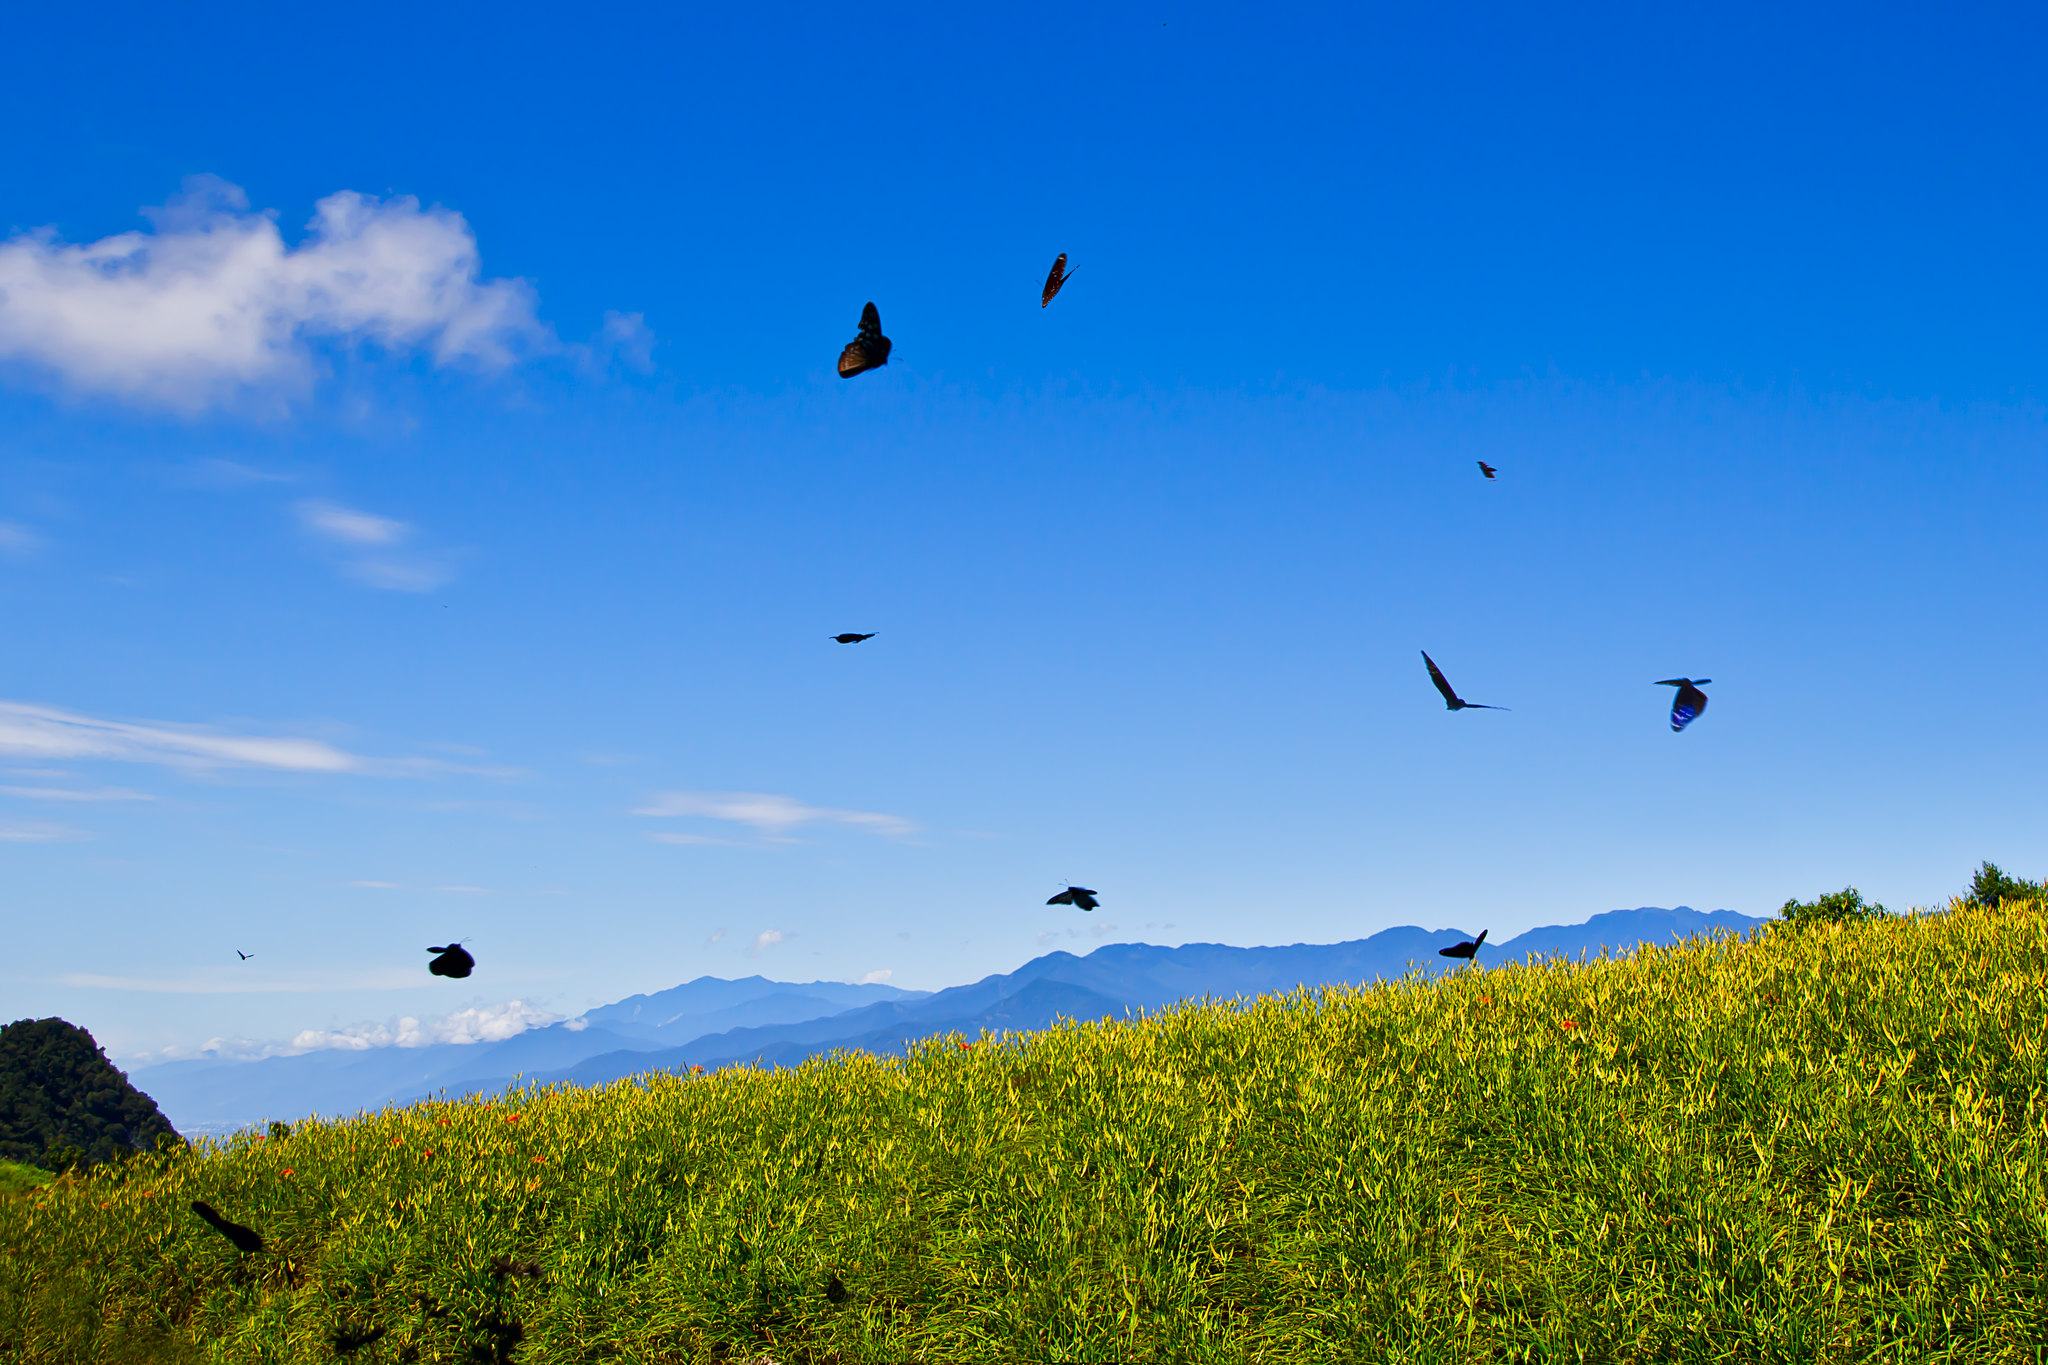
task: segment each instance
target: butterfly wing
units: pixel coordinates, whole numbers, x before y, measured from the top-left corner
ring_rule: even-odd
[[[857,340],[845,346],[838,361],[838,372],[841,378],[850,378],[874,367],[861,341]]]
[[[1063,286],[1065,279],[1067,256],[1064,252],[1057,257],[1047,278],[1043,289],[1041,307],[1046,307]]]
[[[1072,893],[1064,891],[1047,900],[1047,905],[1071,905],[1075,903]]]
[[[868,302],[864,307],[859,326],[859,340],[866,342],[880,341],[882,337],[878,310],[874,302]]]
[[[1425,651],[1423,656],[1430,675],[1434,684],[1449,705],[1455,706],[1458,699],[1450,684]]]

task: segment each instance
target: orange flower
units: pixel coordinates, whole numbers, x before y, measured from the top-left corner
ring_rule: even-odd
[[[1576,1028],[1577,1026],[1575,1022],[1571,1020],[1562,1020],[1562,1027],[1569,1029]]]
[[[1489,1004],[1492,1003],[1492,999],[1490,995],[1481,995],[1479,998],[1480,1002]]]
[[[503,1121],[509,1124],[521,1122],[522,1116],[515,1113],[508,1114]]]
[[[391,1141],[391,1146],[398,1146],[403,1145],[403,1139],[394,1137]]]
[[[690,1070],[692,1074],[703,1074],[704,1070],[703,1066],[692,1066]]]
[[[532,1159],[532,1164],[546,1164],[547,1159],[543,1156],[537,1156]]]
[[[436,1123],[441,1126],[449,1126],[451,1121],[445,1118],[436,1119]]]
[[[294,1175],[294,1170],[291,1168],[284,1168],[281,1172],[282,1176],[288,1177]]]
[[[435,1154],[433,1149],[425,1149],[423,1153],[423,1157],[428,1158],[432,1158]]]

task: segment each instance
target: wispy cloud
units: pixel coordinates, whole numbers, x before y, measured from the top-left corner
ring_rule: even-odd
[[[761,932],[744,952],[749,957],[758,956],[761,952],[782,942],[785,936],[781,930],[770,929]]]
[[[352,887],[376,889],[400,889],[399,884],[376,880],[353,880],[347,884]]]
[[[893,970],[883,969],[869,972],[861,978],[860,984],[878,984],[887,982],[893,975]]]
[[[764,793],[671,791],[654,794],[648,805],[633,810],[635,815],[658,817],[696,817],[748,825],[770,841],[788,842],[791,831],[806,824],[824,823],[849,825],[889,837],[904,837],[916,832],[917,826],[907,819],[887,814],[810,806],[791,797]],[[654,835],[663,842],[686,842],[671,836]]]
[[[73,987],[164,994],[220,995],[414,989],[421,982],[417,972],[388,969],[370,972],[349,971],[257,975],[230,966],[161,977],[130,977],[77,973],[61,975],[55,979],[60,984]]]
[[[366,761],[314,739],[228,735],[198,727],[108,721],[46,707],[0,701],[0,753],[44,759],[113,759],[188,767],[249,767],[296,771],[343,772],[363,770]]]
[[[297,510],[308,527],[326,538],[345,545],[389,545],[397,542],[409,533],[410,529],[404,522],[356,511],[326,501],[308,500],[298,504]]]
[[[454,575],[446,556],[399,548],[416,534],[413,527],[404,522],[352,509],[324,500],[302,500],[294,506],[303,526],[316,537],[345,551],[340,565],[342,572],[370,586],[393,591],[426,592],[446,584]]]
[[[236,768],[389,776],[460,774],[505,778],[524,776],[520,769],[455,763],[421,757],[375,758],[349,753],[320,740],[227,734],[213,728],[160,722],[142,723],[106,720],[34,704],[0,701],[0,755],[16,755],[39,759],[95,759],[157,764],[193,770]],[[88,799],[149,799],[138,793],[133,797],[96,796]]]
[[[318,201],[305,242],[288,249],[271,214],[251,212],[244,191],[214,176],[197,176],[163,208],[143,211],[155,230],[119,234],[86,244],[64,244],[48,228],[0,242],[0,356],[30,363],[75,389],[190,414],[255,391],[289,392],[306,388],[314,369],[309,341],[319,335],[399,351],[425,351],[436,364],[502,368],[523,354],[556,349],[551,332],[536,318],[534,290],[521,279],[481,279],[477,242],[462,215],[403,195],[386,201],[345,190]]]
[[[16,843],[67,842],[85,840],[92,837],[89,832],[59,825],[40,823],[14,823],[0,822],[0,842]]]
[[[100,788],[94,789],[0,786],[0,794],[35,800],[74,802],[129,801],[151,801],[156,799],[153,795],[126,788]]]
[[[12,557],[25,557],[40,549],[44,542],[43,537],[26,527],[14,522],[0,521],[0,553]]]

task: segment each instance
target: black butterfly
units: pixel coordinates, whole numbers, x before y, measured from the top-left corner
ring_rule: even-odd
[[[1476,940],[1459,944],[1439,950],[1439,954],[1443,956],[1469,960],[1475,957],[1477,950],[1485,940],[1489,931],[1482,931]]]
[[[253,955],[245,953],[240,950],[236,950],[240,959],[245,961],[250,959]]]
[[[265,1240],[261,1235],[249,1228],[226,1219],[205,1202],[194,1200],[191,1205],[192,1210],[243,1253],[256,1253],[264,1250]]]
[[[1094,891],[1070,885],[1066,890],[1050,898],[1047,905],[1071,905],[1086,911],[1092,911],[1100,906]]]
[[[1043,288],[1041,307],[1048,306],[1070,276],[1067,267],[1067,255],[1063,252],[1056,258]]]
[[[842,1303],[850,1296],[839,1275],[833,1274],[830,1279],[825,1289],[825,1294],[829,1302],[836,1304]]]
[[[1496,472],[1496,467],[1491,466],[1482,460],[1478,464],[1485,478],[1491,480],[1495,478]]]
[[[1446,700],[1447,708],[1452,710],[1467,709],[1511,709],[1502,707],[1466,702],[1457,696],[1445,677],[1424,650],[1423,656],[1430,675],[1435,685]]]
[[[861,318],[858,337],[844,348],[838,362],[838,372],[841,378],[850,378],[862,372],[887,364],[893,342],[881,333],[878,310],[873,302],[868,302],[865,307]]]
[[[452,978],[467,978],[475,966],[475,958],[458,943],[442,946],[433,946],[425,950],[439,955],[430,963],[429,968],[431,974]]]
[[[1672,685],[1681,689],[1676,693],[1671,713],[1671,727],[1674,732],[1680,731],[1703,712],[1708,702],[1706,695],[1699,690],[1700,686],[1711,683],[1711,679],[1694,680],[1682,678],[1661,681],[1655,685]]]
[[[838,634],[832,637],[837,642],[843,644],[851,644],[858,643],[873,637],[874,633],[853,633],[849,632]]]

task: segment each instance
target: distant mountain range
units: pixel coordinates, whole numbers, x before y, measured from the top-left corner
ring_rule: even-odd
[[[431,1097],[497,1092],[513,1082],[601,1084],[648,1071],[743,1064],[785,1066],[840,1049],[899,1055],[917,1040],[941,1034],[1041,1030],[1063,1018],[1080,1021],[1139,1014],[1205,996],[1222,999],[1397,979],[1416,968],[1431,977],[1466,967],[1436,951],[1470,937],[1455,931],[1401,927],[1340,944],[1273,947],[1106,945],[1083,957],[1058,950],[1013,971],[933,993],[830,982],[778,983],[756,976],[734,981],[710,977],[593,1009],[579,1018],[493,1044],[322,1051],[250,1062],[186,1061],[139,1069],[130,1077],[188,1137],[313,1114],[338,1115]],[[1541,927],[1481,949],[1472,970],[1547,956],[1627,955],[1644,943],[1671,944],[1718,928],[1745,934],[1766,920],[1730,912],[1643,908],[1598,914],[1582,925]]]

